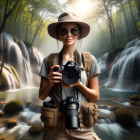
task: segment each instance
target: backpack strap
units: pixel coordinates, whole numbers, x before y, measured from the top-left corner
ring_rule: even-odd
[[[90,52],[81,52],[82,54],[83,61],[84,65],[84,69],[85,71],[87,76],[86,87],[88,87],[89,81],[90,72],[91,72],[92,61]]]
[[[58,54],[59,53],[51,53],[48,57],[48,62],[47,60],[48,66],[48,73],[50,71],[51,67],[55,65],[56,63],[57,58]]]
[[[81,52],[82,54],[83,61],[84,65],[84,69],[82,70],[85,70],[87,78],[86,85],[86,87],[89,87],[89,78],[91,70],[92,65],[92,61],[90,52]],[[92,100],[86,97],[86,100],[89,102],[94,102]]]

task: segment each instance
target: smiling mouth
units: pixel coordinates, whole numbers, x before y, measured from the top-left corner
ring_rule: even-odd
[[[68,42],[69,42],[73,41],[70,39],[65,40]]]

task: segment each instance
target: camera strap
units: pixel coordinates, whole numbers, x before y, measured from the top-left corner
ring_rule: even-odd
[[[80,67],[81,65],[80,54],[75,47],[75,53],[74,51],[75,58],[75,62],[79,64]],[[61,65],[62,65],[63,59],[62,60],[63,54],[63,48],[58,55],[57,57],[58,59],[58,64]]]

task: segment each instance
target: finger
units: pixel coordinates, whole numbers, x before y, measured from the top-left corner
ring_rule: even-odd
[[[52,80],[58,80],[56,79],[61,80],[62,80],[62,77],[58,76],[51,77]]]
[[[57,80],[50,80],[51,83],[61,83],[61,81]]]
[[[60,77],[62,77],[62,74],[58,72],[52,72],[47,76],[49,77],[53,77],[55,75],[56,77],[56,75]]]
[[[53,66],[52,66],[49,73],[51,73],[55,67],[59,67],[59,65],[55,65]]]

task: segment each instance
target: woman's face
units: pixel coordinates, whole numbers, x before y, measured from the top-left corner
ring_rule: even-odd
[[[67,46],[69,46],[74,45],[77,40],[79,35],[80,35],[80,30],[77,36],[75,36],[70,32],[72,28],[75,28],[79,30],[79,29],[76,23],[70,22],[66,22],[68,23],[62,23],[60,26],[60,28],[58,32],[60,38],[63,43]],[[65,28],[69,31],[68,32],[67,34],[63,36],[60,34],[60,30],[64,28]]]

